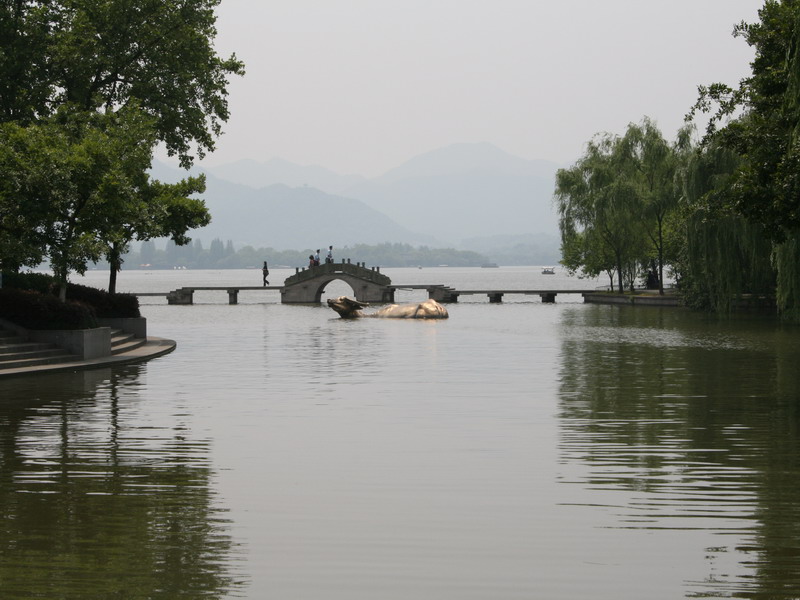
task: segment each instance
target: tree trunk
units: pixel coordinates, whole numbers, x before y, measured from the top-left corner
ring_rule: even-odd
[[[658,239],[659,237],[658,246],[658,284],[659,294],[662,295],[664,294],[663,280],[663,225],[662,220],[659,220],[658,227]]]
[[[113,243],[109,252],[108,257],[110,271],[109,278],[108,292],[113,295],[116,291],[117,274],[121,269],[121,264],[119,246],[115,243]]]
[[[59,292],[58,296],[61,303],[66,302],[67,280],[67,274],[68,272],[66,266],[60,267],[54,267],[54,273],[59,286]]]

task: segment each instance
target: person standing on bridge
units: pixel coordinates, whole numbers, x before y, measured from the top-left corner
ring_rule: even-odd
[[[319,266],[320,264],[320,249],[317,249],[316,252],[313,257],[314,259],[314,266]]]
[[[333,246],[331,245],[330,244],[326,258],[326,264],[334,263],[332,251]]]
[[[262,272],[263,286],[265,287],[270,283],[267,279],[269,272],[267,261],[265,260],[262,268]]]

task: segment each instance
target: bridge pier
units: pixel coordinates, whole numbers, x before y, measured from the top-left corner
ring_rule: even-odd
[[[239,290],[234,288],[232,288],[227,290],[229,298],[229,303],[230,305],[234,305],[238,304],[238,296]]]
[[[353,285],[355,296],[358,301],[372,303],[394,303],[394,288],[381,288],[374,286],[363,285],[357,289]]]
[[[552,292],[541,293],[540,296],[541,298],[543,303],[555,303],[556,293]]]
[[[190,288],[180,288],[167,293],[167,300],[169,305],[193,305],[193,296],[194,290]]]
[[[504,294],[500,292],[491,292],[487,294],[490,303],[502,303],[502,299]]]
[[[429,298],[441,303],[457,303],[459,294],[456,290],[447,286],[433,286],[428,289],[428,294]]]

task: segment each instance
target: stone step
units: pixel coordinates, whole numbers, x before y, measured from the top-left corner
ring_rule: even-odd
[[[47,350],[53,348],[51,344],[36,342],[31,342],[27,341],[23,338],[18,338],[22,340],[14,343],[8,343],[0,341],[0,356],[22,352],[41,350]]]
[[[77,361],[77,357],[52,344],[23,341],[16,343],[6,343],[0,346],[0,370],[65,362]]]
[[[23,358],[17,357],[6,360],[0,360],[0,371],[7,369],[12,369],[26,367],[59,363],[67,363],[76,361],[78,357],[60,351],[59,353],[48,357],[35,357]]]
[[[53,344],[28,341],[26,337],[20,335],[13,331],[0,327],[0,370],[75,361],[78,358]]]
[[[27,343],[15,345],[7,348],[0,349],[0,361],[12,359],[16,357],[34,357],[38,356],[47,357],[57,353],[65,353],[65,351],[51,344],[37,343]]]
[[[111,354],[115,355],[130,351],[143,346],[146,342],[146,340],[142,338],[137,338],[132,335],[123,341],[118,341],[112,340]]]
[[[23,342],[28,339],[13,331],[2,329],[0,329],[0,345],[7,344],[11,344],[19,342]]]
[[[122,330],[118,329],[112,328],[110,332],[112,343],[113,344],[115,339],[120,340],[127,339],[133,337],[133,334],[127,333]]]
[[[0,370],[11,369],[66,362],[78,361],[78,357],[52,344],[47,343],[31,342],[26,338],[0,326]],[[111,355],[118,355],[138,348],[146,344],[146,339],[136,338],[134,334],[126,333],[120,330],[111,329]]]
[[[50,359],[54,357],[72,356],[70,354],[59,348],[52,346],[49,347],[44,349],[28,350],[21,350],[11,354],[5,354],[0,357],[0,364],[16,360],[39,359]]]
[[[131,333],[127,333],[117,329],[112,329],[111,334],[111,354],[114,355],[120,354],[138,348],[146,343],[145,339],[135,337],[135,335]]]
[[[140,347],[146,344],[146,340],[141,338],[135,338],[127,343],[112,346],[111,353],[113,355],[115,355],[130,351]]]
[[[112,350],[117,346],[123,346],[128,344],[136,339],[135,335],[131,333],[127,333],[121,330],[115,329],[111,329],[111,344]]]

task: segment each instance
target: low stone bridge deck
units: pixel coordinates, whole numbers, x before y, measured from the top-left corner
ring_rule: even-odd
[[[153,293],[135,294],[138,296],[166,296],[168,304],[185,305],[193,304],[194,291],[227,291],[229,299],[229,304],[238,304],[238,295],[240,291],[253,290],[258,290],[262,291],[271,290],[282,290],[284,286],[193,286],[176,289],[166,294],[160,293]]]
[[[391,286],[391,279],[380,272],[380,267],[367,268],[363,263],[352,263],[347,260],[340,263],[330,263],[308,268],[297,268],[295,274],[287,278],[282,286],[188,286],[177,289],[165,294],[139,294],[143,295],[166,295],[169,304],[184,305],[193,305],[194,292],[212,290],[227,291],[230,304],[237,304],[239,291],[262,291],[275,290],[280,291],[282,303],[293,304],[320,303],[325,288],[331,281],[340,280],[348,284],[352,289],[357,300],[372,303],[389,303],[394,301],[395,288]]]
[[[183,287],[165,294],[139,294],[144,295],[166,295],[169,304],[187,305],[193,303],[194,291],[212,290],[227,291],[230,304],[237,304],[239,291],[279,291],[282,304],[317,304],[322,302],[322,295],[327,285],[335,280],[343,281],[352,288],[354,296],[358,301],[378,304],[395,302],[396,290],[425,290],[430,298],[442,303],[457,303],[460,296],[475,295],[486,295],[491,303],[501,303],[505,295],[539,295],[543,303],[553,303],[557,294],[589,294],[595,290],[555,289],[505,289],[459,290],[443,284],[427,284],[395,285],[387,275],[380,273],[380,267],[367,267],[362,263],[351,263],[349,259],[338,263],[330,263],[308,268],[297,268],[295,274],[287,278],[282,286],[199,286]]]

